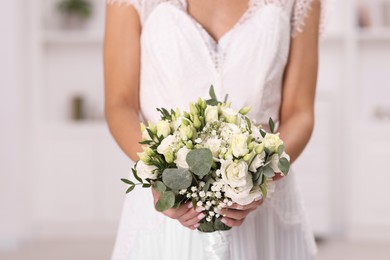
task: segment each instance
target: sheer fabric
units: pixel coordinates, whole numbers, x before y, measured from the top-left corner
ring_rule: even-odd
[[[217,42],[187,13],[185,0],[166,1],[158,0],[107,0],[109,4],[133,5],[139,13],[142,24],[141,46],[140,109],[143,120],[155,122],[160,118],[155,107],[187,109],[188,103],[198,96],[208,97],[208,88],[213,84],[217,95],[221,100],[227,93],[233,107],[238,109],[244,106],[251,106],[250,117],[266,126],[269,116],[278,122],[281,99],[283,73],[288,59],[291,36],[300,31],[304,25],[303,21],[312,0],[275,0],[271,1],[259,0],[250,0],[248,9],[237,24]],[[234,260],[300,260],[313,259],[316,251],[314,240],[308,223],[299,191],[292,171],[290,175],[276,182],[275,190],[271,198],[267,198],[264,204],[248,216],[242,226],[233,229],[232,240],[232,252]],[[202,246],[197,231],[191,231],[181,226],[178,221],[172,220],[154,210],[152,196],[149,190],[137,189],[126,197],[112,260],[133,259],[137,260],[160,259],[202,259]]]

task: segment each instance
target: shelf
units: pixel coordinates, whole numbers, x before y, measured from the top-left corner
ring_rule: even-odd
[[[367,29],[363,29],[357,32],[358,38],[359,40],[364,41],[390,41],[390,28],[371,28]]]
[[[74,31],[56,30],[51,31],[43,31],[42,42],[48,44],[101,44],[103,41],[103,33],[99,31]]]

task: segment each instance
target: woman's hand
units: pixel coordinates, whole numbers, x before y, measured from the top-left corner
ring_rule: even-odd
[[[242,224],[249,213],[254,210],[262,204],[264,200],[260,198],[260,200],[252,202],[253,203],[244,206],[237,204],[236,203],[229,207],[223,209],[219,212],[223,217],[220,221],[230,227],[239,226]]]
[[[272,179],[273,181],[277,181],[283,178],[284,176],[280,173],[275,173],[275,175]]]
[[[192,230],[194,230],[198,227],[200,226],[199,221],[205,217],[205,213],[198,212],[192,207],[192,203],[188,201],[188,203],[182,205],[177,209],[169,209],[161,213],[168,217],[173,219],[177,219],[183,226],[188,228]],[[154,204],[156,204],[160,196],[160,194],[153,188],[151,188],[154,200]],[[201,211],[201,209],[198,210]]]

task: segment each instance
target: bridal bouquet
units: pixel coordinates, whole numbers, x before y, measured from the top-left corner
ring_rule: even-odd
[[[146,126],[141,124],[143,152],[138,154],[140,159],[132,170],[133,175],[139,183],[135,183],[127,179],[121,180],[130,186],[126,192],[131,192],[136,186],[149,187],[153,186],[156,191],[160,193],[160,197],[156,204],[156,209],[161,212],[171,208],[176,208],[190,200],[194,208],[202,207],[206,216],[200,223],[198,230],[204,232],[211,232],[231,229],[219,220],[223,217],[217,212],[223,208],[230,206],[234,203],[245,205],[267,196],[272,180],[276,173],[287,174],[290,166],[289,157],[285,152],[283,142],[274,131],[274,122],[270,118],[269,125],[271,132],[267,132],[260,126],[255,125],[246,115],[251,108],[245,107],[237,111],[231,108],[230,102],[221,102],[217,100],[213,87],[210,87],[210,99],[206,100],[200,98],[189,106],[189,111],[181,113],[178,109],[169,111],[163,107],[157,109],[161,114],[161,120],[155,124],[150,123]]]

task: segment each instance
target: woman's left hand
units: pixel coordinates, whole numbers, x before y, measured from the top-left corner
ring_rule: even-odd
[[[224,217],[220,220],[229,227],[239,226],[242,224],[249,213],[254,210],[262,204],[264,200],[260,198],[260,200],[252,202],[253,203],[244,206],[237,204],[236,203],[229,207],[222,209],[219,214],[220,214]]]

